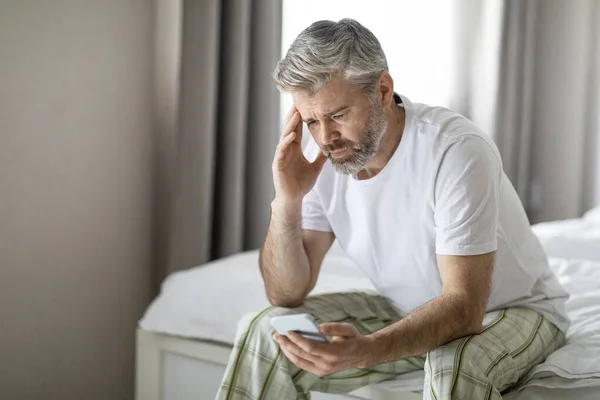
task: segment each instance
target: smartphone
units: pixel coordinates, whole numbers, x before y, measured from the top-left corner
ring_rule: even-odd
[[[317,324],[312,316],[308,314],[295,314],[293,315],[289,315],[272,317],[270,321],[272,327],[281,335],[285,335],[290,331],[296,332],[308,339],[323,342],[329,342],[328,338],[320,332]]]

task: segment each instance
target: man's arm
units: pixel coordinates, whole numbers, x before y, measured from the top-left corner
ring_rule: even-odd
[[[311,191],[327,159],[323,153],[319,151],[314,161],[310,162],[304,156],[302,150],[302,120],[296,108],[292,106],[287,116],[274,157],[272,168],[276,196],[271,205],[272,209],[271,218],[266,238],[260,250],[259,263],[269,301],[274,306],[292,307],[299,306],[315,285],[323,258],[333,242],[333,236],[331,232],[302,231],[301,227],[303,198]]]
[[[273,306],[294,307],[300,305],[305,298],[315,286],[323,259],[334,240],[334,233],[306,230],[301,229],[301,202],[295,203],[286,203],[275,200],[272,204],[272,211],[270,223],[266,239],[260,251],[259,263],[269,301]]]
[[[443,287],[441,295],[398,322],[373,335],[373,339],[381,343],[382,351],[375,357],[382,361],[399,359],[422,354],[460,337],[479,332],[481,327],[490,291],[497,237],[500,184],[503,172],[500,157],[493,145],[481,137],[465,135],[454,142],[446,151],[439,167],[435,185],[434,208],[435,240],[438,267]],[[487,254],[473,255],[463,255],[482,252]]]
[[[462,336],[478,333],[481,329],[491,285],[491,280],[495,251],[484,255],[468,256],[437,256],[438,265],[443,285],[442,295],[427,303],[405,318],[381,330],[369,335],[372,346],[372,358],[366,362],[369,366],[423,354]]]

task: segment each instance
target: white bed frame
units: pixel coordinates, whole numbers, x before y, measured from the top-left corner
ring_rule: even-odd
[[[181,400],[172,395],[165,394],[166,376],[167,370],[166,365],[168,356],[176,356],[194,360],[194,362],[204,364],[213,370],[212,377],[204,378],[209,379],[208,384],[213,388],[206,391],[214,394],[220,382],[216,381],[217,377],[214,373],[221,374],[227,364],[232,347],[213,343],[144,331],[138,328],[136,338],[136,369],[135,400]],[[347,395],[334,395],[314,394],[312,399],[353,399],[376,400],[413,400],[422,399],[418,393],[390,391],[376,386],[369,386],[357,390]],[[194,397],[198,400],[212,400],[211,394],[205,394],[200,397]],[[203,377],[199,376],[192,381],[201,386]]]

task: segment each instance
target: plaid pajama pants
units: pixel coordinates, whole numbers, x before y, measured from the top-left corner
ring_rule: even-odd
[[[302,306],[292,309],[272,307],[263,310],[246,323],[240,325],[233,351],[217,396],[217,400],[269,400],[310,399],[310,391],[333,393],[346,393],[361,387],[396,377],[400,374],[420,369],[426,371],[422,398],[439,400],[452,399],[501,399],[501,393],[512,386],[534,366],[544,361],[546,357],[564,343],[564,333],[534,310],[523,308],[512,308],[491,312],[485,315],[483,330],[478,334],[459,338],[424,355],[382,364],[366,369],[351,369],[321,377],[300,369],[288,360],[272,337],[274,332],[269,321],[272,316],[300,313],[310,313],[318,323],[331,322],[350,322],[362,335],[371,333],[401,319],[383,296],[373,292],[350,292],[328,294],[309,297]]]

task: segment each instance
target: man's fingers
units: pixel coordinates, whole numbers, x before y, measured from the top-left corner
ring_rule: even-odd
[[[296,141],[299,143],[301,143],[302,138],[303,134],[303,122],[300,116],[299,111],[298,113],[298,121],[295,127],[294,126],[294,130],[296,133]]]
[[[293,142],[296,136],[296,132],[294,131],[292,131],[285,136],[281,138],[279,145],[283,145],[285,143],[289,144],[289,143]]]
[[[280,139],[284,137],[291,132],[294,131],[299,119],[299,113],[295,112],[292,116],[287,122],[284,126],[284,127],[280,136]]]
[[[354,337],[357,333],[356,328],[350,324],[346,323],[325,323],[320,325],[320,331],[324,334],[328,336]]]
[[[320,361],[320,357],[305,351],[301,348],[292,342],[288,337],[284,336],[280,336],[277,341],[282,349],[296,357],[296,358],[303,359],[310,362],[312,365]]]
[[[292,105],[290,109],[286,115],[285,120],[284,118],[284,123],[288,121],[297,110],[295,106],[296,105]]]
[[[289,162],[291,153],[290,152],[290,145],[294,142],[295,132],[292,132],[281,141],[278,145],[275,153],[273,167],[280,169]]]
[[[279,344],[281,350],[291,362],[300,368],[319,376],[325,376],[334,372],[333,364],[329,363],[323,358],[305,352],[299,347],[292,342],[289,338],[290,334],[293,336],[298,334],[292,332],[288,332],[288,336],[283,336],[276,333],[273,337]]]
[[[281,140],[277,146],[277,155],[279,156],[283,156],[285,152],[285,151],[290,145],[290,144],[294,142],[294,138],[296,137],[296,132],[292,132]]]
[[[280,140],[282,139],[288,134],[292,131],[295,131],[299,120],[301,124],[301,121],[300,114],[296,111],[294,111],[294,112],[290,118],[285,122],[280,136]]]
[[[289,332],[288,337],[291,342],[305,353],[319,358],[324,355],[328,355],[330,353],[327,349],[328,343],[323,343],[308,339],[299,334],[295,332]]]
[[[285,348],[281,347],[282,351],[289,360],[295,365],[301,369],[309,372],[313,374],[321,377],[327,374],[327,371],[321,370],[318,366],[311,362],[305,359],[301,358],[290,352]]]

